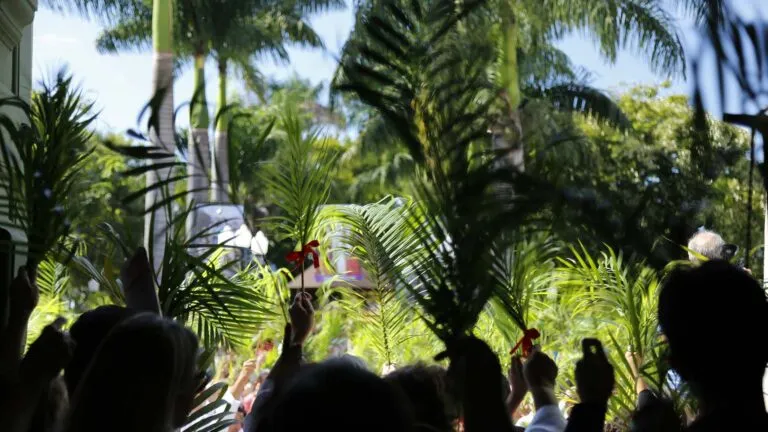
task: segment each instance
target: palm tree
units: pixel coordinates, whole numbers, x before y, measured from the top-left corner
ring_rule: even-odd
[[[152,145],[171,154],[175,148],[173,82],[174,56],[174,0],[153,0],[150,7],[145,0],[46,0],[42,2],[57,11],[76,11],[86,18],[94,16],[105,22],[116,23],[129,16],[134,17],[136,22],[146,22],[146,36],[140,41],[148,47],[151,42],[154,53],[153,72],[153,86],[150,107],[152,111],[149,122]],[[157,271],[163,255],[163,236],[166,229],[168,216],[158,211],[148,211],[145,217],[144,243],[152,256],[153,266]],[[157,165],[157,169],[148,171],[146,175],[147,187],[168,179],[171,174],[171,169],[165,166],[171,163],[169,158],[157,158],[152,161]],[[156,191],[149,191],[145,197],[145,209],[153,209],[161,199]],[[149,234],[152,223],[156,228],[157,238],[150,238]],[[131,34],[127,26],[122,29],[127,34]]]
[[[544,98],[560,110],[575,111],[590,115],[624,130],[632,128],[630,122],[606,94],[589,86],[565,54],[554,46],[556,40],[573,31],[584,31],[591,35],[607,60],[614,61],[620,49],[628,45],[635,47],[640,54],[647,55],[654,69],[665,74],[685,73],[683,51],[670,16],[661,6],[661,1],[615,0],[594,1],[590,0],[501,0],[489,3],[495,14],[477,19],[460,27],[467,38],[492,38],[497,44],[498,56],[491,72],[503,96],[491,119],[492,144],[514,167],[524,168],[523,130],[520,119],[527,99]],[[682,3],[686,9],[698,17],[704,16],[708,7],[716,7],[717,0],[689,0]],[[349,47],[363,37],[365,32],[357,30],[362,26],[360,19],[348,41]],[[357,16],[362,17],[377,1],[362,3]],[[336,82],[344,81],[341,69],[337,73]],[[345,49],[345,55],[353,54]]]
[[[323,42],[304,18],[314,10],[327,10],[343,7],[343,3],[336,0],[328,1],[305,0],[300,2],[283,2],[244,19],[232,15],[232,10],[228,8],[219,8],[212,12],[211,19],[213,21],[211,47],[217,63],[218,75],[218,107],[216,112],[214,164],[212,175],[214,180],[213,201],[227,201],[229,197],[229,174],[230,170],[228,132],[231,116],[227,98],[227,82],[230,63],[234,65],[248,87],[254,90],[259,94],[263,94],[263,82],[255,64],[263,55],[271,55],[275,60],[288,61],[288,54],[285,48],[286,42],[314,48],[323,48]]]
[[[459,28],[468,21],[482,21],[492,14],[478,2],[456,11],[454,2],[388,0],[364,10],[358,22],[358,36],[347,44],[341,66],[342,79],[336,82],[339,91],[352,93],[381,116],[410,154],[417,170],[412,186],[416,203],[404,216],[414,237],[406,251],[418,250],[408,268],[396,276],[396,282],[416,304],[427,327],[448,346],[472,331],[490,299],[507,291],[510,281],[502,262],[506,231],[527,225],[548,199],[547,189],[529,193],[536,182],[528,176],[497,164],[497,158],[482,149],[487,135],[487,119],[496,100],[494,88],[487,72],[496,52],[486,38],[469,38]],[[507,313],[520,315],[519,306],[507,301]],[[504,186],[513,184],[520,194],[512,199]]]
[[[265,53],[282,60],[287,59],[286,42],[298,43],[306,46],[321,47],[323,43],[306,21],[306,16],[312,13],[341,7],[345,4],[338,0],[317,0],[287,1],[275,3],[250,0],[227,2],[225,8],[220,0],[185,0],[178,3],[173,15],[177,25],[174,34],[179,50],[193,59],[196,89],[190,105],[190,127],[188,187],[190,198],[197,202],[209,201],[208,175],[211,169],[209,135],[210,120],[205,88],[204,66],[209,54],[213,53],[216,57],[219,74],[219,105],[216,118],[217,141],[216,158],[219,169],[213,172],[220,178],[218,187],[214,188],[214,200],[225,201],[228,179],[228,155],[227,130],[229,123],[226,92],[229,65],[234,64],[248,85],[259,88],[259,75],[254,63]],[[127,18],[101,34],[97,41],[97,48],[103,52],[116,52],[145,48],[151,33],[145,13],[132,12]]]
[[[150,139],[154,146],[164,149],[168,154],[172,154],[175,145],[173,85],[173,66],[174,62],[173,39],[173,0],[155,0],[153,4],[152,19],[152,36],[154,53],[153,72],[153,94],[161,96],[154,116],[156,121],[150,126]],[[164,236],[168,226],[169,215],[161,209],[157,211],[152,211],[145,215],[144,241],[145,247],[150,253],[154,270],[159,271],[164,258],[165,248]],[[148,171],[146,177],[146,186],[151,186],[159,181],[170,179],[172,168],[168,167]],[[149,191],[145,197],[145,210],[154,209],[159,201],[158,191]],[[157,161],[166,164],[172,162],[170,158]],[[157,234],[153,236],[149,234],[153,232]]]

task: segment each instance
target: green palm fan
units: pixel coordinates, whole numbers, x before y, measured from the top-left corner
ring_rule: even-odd
[[[222,345],[244,345],[264,325],[274,319],[274,308],[270,299],[263,293],[245,286],[229,275],[236,273],[237,260],[226,259],[222,246],[210,240],[228,221],[219,221],[190,234],[187,228],[194,211],[194,203],[185,204],[189,190],[177,189],[177,185],[183,184],[188,175],[183,171],[185,163],[161,148],[152,146],[122,146],[106,143],[113,150],[133,160],[135,167],[121,174],[127,176],[142,176],[152,171],[170,169],[171,175],[166,178],[158,178],[157,182],[130,194],[123,199],[128,202],[143,198],[147,192],[155,193],[159,198],[153,206],[144,209],[152,215],[149,225],[149,238],[162,238],[162,258],[159,262],[159,268],[152,268],[153,279],[157,288],[161,312],[165,316],[181,321],[195,331],[205,346],[212,347]],[[166,214],[167,226],[157,233],[154,216],[160,211]],[[131,137],[149,142],[142,134],[131,130]],[[155,249],[151,246],[148,250],[150,262],[154,262]],[[93,278],[98,277],[101,272],[92,267]],[[157,107],[151,102],[149,109],[154,113]]]
[[[342,303],[350,315],[360,324],[358,337],[364,337],[375,352],[376,362],[382,365],[394,365],[402,362],[401,346],[410,336],[408,330],[413,313],[397,286],[399,275],[405,273],[419,249],[414,235],[404,216],[413,206],[412,202],[403,203],[398,199],[387,198],[379,202],[362,206],[358,205],[342,206],[338,208],[341,236],[341,249],[359,261],[373,289],[364,291],[343,290]]]
[[[494,274],[498,279],[498,289],[488,306],[495,325],[506,341],[508,345],[513,347],[521,341],[519,329],[523,330],[523,337],[526,330],[533,330],[531,323],[531,310],[536,307],[537,302],[546,301],[555,288],[555,257],[561,248],[551,237],[543,233],[518,233],[509,235],[511,239],[505,249],[499,251]],[[524,346],[524,352],[529,347]]]
[[[266,189],[267,198],[280,209],[280,214],[266,219],[272,228],[273,237],[278,241],[290,239],[298,249],[285,258],[301,273],[301,289],[304,289],[303,269],[306,255],[314,255],[313,263],[317,268],[320,262],[316,249],[319,245],[317,238],[320,210],[327,200],[330,192],[330,174],[339,155],[329,148],[319,129],[305,130],[295,112],[287,108],[279,120],[286,135],[286,144],[261,173]]]
[[[0,200],[0,225],[24,232],[27,238],[25,246],[28,257],[28,265],[35,268],[49,252],[60,253],[64,249],[62,243],[71,230],[71,223],[82,209],[70,198],[77,195],[80,189],[86,187],[80,174],[92,151],[89,142],[91,135],[89,128],[96,116],[91,113],[92,106],[72,83],[72,78],[62,69],[51,83],[42,83],[42,90],[33,94],[31,106],[15,97],[0,99],[0,108],[4,113],[0,115],[0,186],[5,194]],[[23,122],[16,123],[10,115],[13,111],[22,113]]]
[[[392,0],[379,3],[361,12],[355,31],[358,37],[347,44],[337,82],[337,90],[352,93],[376,110],[407,148],[417,166],[417,177],[412,186],[415,203],[405,216],[417,250],[406,271],[400,272],[397,284],[409,293],[429,328],[447,344],[470,333],[487,303],[502,286],[494,273],[505,231],[525,224],[544,201],[544,194],[534,197],[528,193],[536,182],[499,163],[497,156],[483,149],[488,147],[487,118],[496,98],[494,87],[486,70],[495,57],[494,46],[484,41],[463,38],[454,28],[466,16],[487,13],[480,2],[458,6],[452,2],[401,2]]]

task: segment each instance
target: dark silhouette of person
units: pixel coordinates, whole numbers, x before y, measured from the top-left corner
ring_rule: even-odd
[[[317,430],[343,432],[347,431],[392,432],[410,431],[413,425],[413,419],[407,403],[396,389],[381,378],[346,358],[336,358],[312,365],[303,366],[291,382],[271,404],[263,410],[261,417],[253,430],[260,432],[284,432]]]
[[[113,328],[100,346],[72,396],[70,412],[65,431],[72,432],[83,432],[107,430],[118,432],[170,432],[184,425],[198,386],[196,370],[198,342],[196,336],[188,329],[175,321],[150,313],[141,313],[123,321]]]
[[[768,419],[763,398],[762,379],[768,359],[768,303],[765,292],[748,273],[724,261],[707,261],[693,269],[679,269],[671,273],[660,293],[658,315],[661,328],[669,343],[670,364],[689,385],[700,401],[700,411],[696,420],[688,427],[687,431],[768,431]]]
[[[399,368],[384,377],[385,381],[392,385],[401,392],[410,406],[414,416],[414,431],[447,432],[453,431],[453,422],[458,417],[449,396],[450,391],[446,371],[442,368],[435,365],[416,364]]]

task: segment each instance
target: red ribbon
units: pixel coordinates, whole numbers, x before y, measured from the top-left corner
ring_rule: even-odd
[[[537,329],[534,328],[525,330],[523,336],[511,350],[509,354],[514,354],[518,349],[518,348],[522,347],[522,354],[525,358],[532,353],[533,347],[533,340],[540,337],[540,333]]]
[[[286,255],[286,260],[290,262],[294,262],[296,268],[300,268],[303,266],[301,264],[307,255],[312,255],[313,265],[315,268],[319,268],[320,262],[319,255],[315,248],[319,247],[319,243],[317,240],[313,240],[303,246],[301,251],[292,251]]]

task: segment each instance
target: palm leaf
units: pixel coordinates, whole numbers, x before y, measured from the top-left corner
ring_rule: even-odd
[[[397,286],[403,288],[416,303],[427,326],[446,343],[471,332],[486,304],[499,288],[500,279],[494,277],[495,251],[499,246],[505,229],[523,224],[543,200],[531,199],[526,193],[534,183],[515,171],[496,168],[496,157],[483,149],[488,147],[487,132],[490,110],[495,100],[495,91],[487,73],[488,66],[495,60],[494,47],[486,41],[468,40],[454,29],[465,16],[484,13],[480,2],[459,7],[447,2],[427,3],[390,0],[361,10],[353,37],[345,47],[336,86],[339,91],[351,93],[373,108],[410,152],[418,173],[413,184],[415,203],[404,215],[418,252],[403,272],[399,272]],[[514,196],[504,185],[514,181]]]
[[[571,247],[571,259],[559,259],[561,266],[557,273],[559,286],[566,291],[572,291],[580,305],[576,308],[582,311],[580,320],[591,320],[594,326],[611,341],[609,353],[617,374],[617,395],[610,401],[609,410],[617,422],[625,421],[635,408],[635,389],[636,381],[629,363],[624,354],[629,351],[641,356],[643,364],[638,367],[648,386],[659,394],[671,395],[680,409],[690,404],[690,396],[682,389],[670,388],[667,378],[668,367],[663,353],[666,347],[659,339],[656,313],[658,292],[662,282],[656,271],[646,266],[643,261],[628,259],[609,248],[598,258],[593,258],[585,248]]]
[[[34,95],[31,107],[14,98],[0,99],[0,107],[10,110],[20,109],[26,118],[25,123],[17,124],[6,114],[0,114],[0,145],[2,157],[0,161],[0,185],[5,191],[7,199],[0,201],[0,214],[4,216],[10,225],[25,232],[30,263],[34,266],[45,258],[48,252],[61,252],[62,242],[71,231],[71,223],[83,209],[70,199],[85,185],[81,177],[81,172],[93,149],[88,145],[91,135],[89,127],[95,118],[91,113],[92,105],[84,100],[79,90],[73,86],[71,77],[62,69],[51,83],[43,83],[42,91]]]
[[[330,173],[338,156],[328,148],[327,143],[321,136],[319,130],[304,131],[296,114],[288,110],[281,118],[281,124],[286,134],[287,141],[285,147],[281,149],[271,163],[260,173],[267,188],[267,197],[281,209],[281,215],[268,218],[275,240],[291,239],[300,248],[312,240],[318,223],[318,214],[328,197],[330,189]]]
[[[64,292],[68,286],[70,281],[70,276],[67,267],[63,264],[48,257],[38,265],[36,277],[36,282],[41,294],[51,297],[58,296]]]
[[[494,322],[508,343],[513,347],[521,329],[525,330],[532,327],[530,323],[530,312],[535,302],[537,297],[546,296],[555,286],[554,258],[559,249],[558,245],[545,235],[533,235],[527,236],[520,234],[517,241],[510,241],[508,247],[504,251],[499,251],[495,273],[500,279],[497,284],[499,288],[489,305]]]
[[[226,276],[238,262],[226,259],[219,245],[206,243],[205,239],[215,227],[204,230],[190,238],[186,238],[186,219],[191,213],[191,206],[173,219],[166,235],[164,254],[159,273],[155,275],[162,314],[178,320],[193,328],[206,346],[214,346],[218,344],[237,345],[246,344],[262,325],[273,319],[273,310],[268,299],[260,293],[237,284]]]
[[[181,168],[185,163],[174,160],[175,156],[162,148],[150,146],[120,147],[108,144],[110,148],[132,159],[138,159],[135,167],[123,175],[142,176],[154,170],[164,170],[171,168],[168,178],[157,178],[156,182],[128,195],[125,200],[141,199],[148,193],[154,193],[158,198],[155,203],[144,210],[152,215],[149,225],[149,238],[158,238],[162,243],[162,257],[159,261],[159,267],[152,269],[162,315],[178,320],[194,330],[205,346],[212,347],[222,345],[235,346],[247,343],[256,332],[275,318],[273,300],[261,292],[242,285],[239,281],[229,277],[235,273],[238,262],[227,255],[227,249],[212,239],[228,221],[219,221],[191,232],[188,228],[195,211],[195,203],[184,203],[191,190],[175,191],[176,186],[188,175],[173,173],[173,167]],[[155,216],[160,211],[166,215],[167,224],[161,232],[157,232]],[[154,247],[148,249],[150,261],[155,262],[156,251]],[[96,268],[89,268],[89,272],[96,278],[100,273]],[[116,284],[116,281],[103,280],[104,284]],[[134,133],[134,137],[143,138],[141,134]]]
[[[142,52],[150,49],[152,40],[151,15],[151,10],[145,11],[146,16],[136,17],[130,20],[122,21],[110,28],[103,30],[97,37],[95,42],[97,51],[102,54],[110,53],[109,54],[133,52]]]
[[[353,205],[339,207],[340,215],[338,219],[341,224],[340,248],[353,257],[358,259],[374,287],[371,294],[353,291],[351,295],[345,295],[343,303],[350,315],[355,317],[362,327],[378,357],[376,360],[383,365],[394,365],[403,360],[399,347],[408,337],[408,327],[412,313],[396,286],[400,274],[406,272],[414,255],[419,253],[419,249],[403,215],[411,204],[407,204],[404,210],[398,200],[388,198],[378,203],[361,206]],[[343,290],[345,294],[351,290]]]
[[[573,83],[534,90],[529,90],[526,94],[548,100],[556,108],[564,111],[580,113],[622,131],[628,131],[632,129],[632,123],[613,100],[601,91],[585,85]]]
[[[185,432],[193,432],[218,431],[223,430],[235,422],[235,416],[230,409],[230,405],[223,398],[227,389],[226,383],[220,382],[211,385],[199,392],[194,399],[192,403],[192,409],[186,420],[185,425],[182,429]],[[208,350],[203,352],[198,362],[198,370],[203,371],[209,370],[213,366],[214,351]]]
[[[674,20],[657,1],[639,0],[612,0],[597,2],[589,0],[544,0],[541,7],[550,14],[550,22],[555,23],[553,31],[560,35],[569,30],[588,30],[595,38],[603,55],[614,62],[620,48],[631,46],[640,54],[646,56],[652,68],[657,72],[669,74],[685,74],[685,58],[682,45],[675,29]]]

